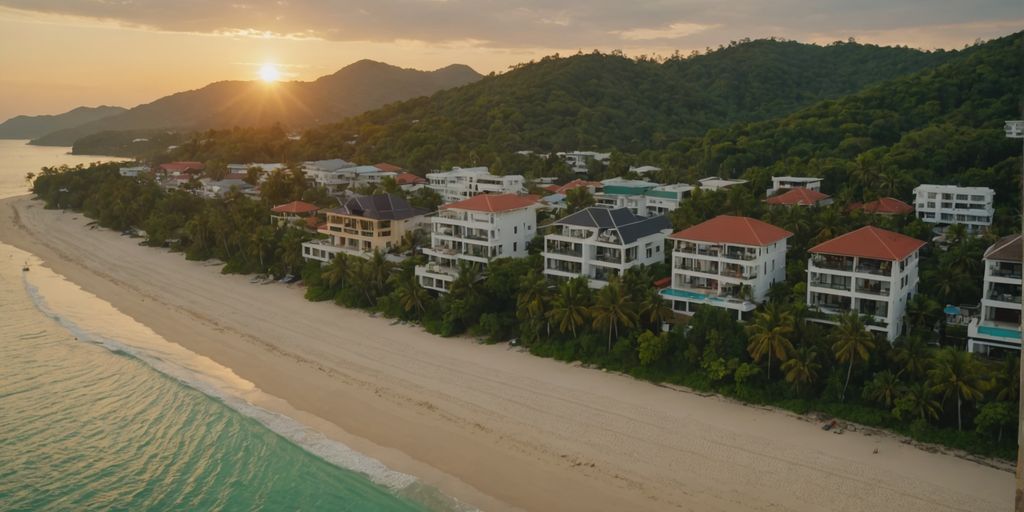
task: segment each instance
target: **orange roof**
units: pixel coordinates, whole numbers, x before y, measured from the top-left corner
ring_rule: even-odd
[[[553,192],[558,193],[565,193],[570,190],[577,188],[584,187],[602,188],[603,184],[598,181],[589,181],[578,179],[556,188]]]
[[[287,213],[298,214],[314,212],[320,210],[319,206],[301,201],[294,201],[289,203],[278,205],[272,208],[271,211],[275,213]]]
[[[860,209],[867,213],[891,215],[902,215],[912,213],[914,210],[913,206],[892,197],[885,197],[878,200],[860,204],[855,203],[850,205],[850,210]]]
[[[668,287],[671,283],[671,277],[665,277],[654,281],[653,285],[657,288],[664,288]]]
[[[765,203],[776,205],[792,205],[811,206],[831,197],[820,192],[804,188],[793,188],[781,194],[768,198]]]
[[[559,185],[551,184],[552,185],[547,185],[540,187],[543,189],[552,193],[557,193],[560,187]]]
[[[379,169],[383,172],[394,172],[398,173],[403,171],[403,168],[393,164],[387,163],[380,163],[372,165]]]
[[[752,246],[766,246],[783,239],[790,237],[793,233],[778,227],[753,218],[739,216],[721,215],[702,223],[672,234],[669,238],[717,243],[728,243]]]
[[[394,178],[398,185],[415,184],[422,184],[427,182],[426,179],[411,173],[403,172]]]
[[[925,245],[923,241],[898,233],[870,226],[866,226],[817,245],[808,250],[812,253],[818,253],[860,257],[893,261],[900,261]]]
[[[509,211],[524,208],[533,205],[538,201],[539,197],[535,195],[495,194],[480,194],[470,198],[443,206],[440,208],[448,209],[452,208],[457,209],[471,210],[489,212],[496,212]]]
[[[180,161],[178,162],[173,162],[162,164],[161,163],[160,168],[165,171],[176,172],[187,172],[191,170],[202,170],[206,167],[202,162],[192,161]]]

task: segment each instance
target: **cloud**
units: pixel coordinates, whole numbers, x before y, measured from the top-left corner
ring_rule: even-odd
[[[991,22],[1022,19],[1018,0],[980,0],[973,2],[951,0],[819,0],[813,2],[793,0],[733,0],[726,4],[709,0],[429,0],[237,0],[226,2],[199,0],[0,0],[0,6],[35,15],[60,15],[116,23],[121,26],[164,31],[215,34],[237,37],[309,39],[387,43],[406,41],[463,46],[468,42],[491,49],[534,48],[567,49],[617,48],[649,48],[654,41],[661,47],[681,45],[688,49],[712,46],[746,37],[778,36],[798,40],[845,39],[851,36],[868,41],[872,35],[895,34],[908,27],[915,27],[913,34],[932,45],[960,46],[967,40],[1006,34],[992,32]],[[965,23],[971,30],[948,30]],[[916,40],[906,40],[902,43],[915,46]]]

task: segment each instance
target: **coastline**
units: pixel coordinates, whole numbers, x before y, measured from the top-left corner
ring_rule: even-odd
[[[301,287],[251,285],[246,276],[220,275],[219,268],[185,260],[182,255],[145,247],[104,229],[89,230],[83,215],[48,210],[24,196],[0,201],[0,240],[37,255],[51,268],[172,341],[220,363],[296,410],[296,419],[353,448],[483,510],[744,510],[773,509],[796,510],[1003,510],[1012,502],[1013,474],[946,455],[929,453],[887,437],[848,433],[838,437],[787,414],[678,391],[629,378],[533,357],[502,345],[480,346],[467,339],[444,339],[358,311],[303,300]]]

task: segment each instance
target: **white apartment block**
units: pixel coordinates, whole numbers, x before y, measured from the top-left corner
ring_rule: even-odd
[[[594,194],[595,205],[608,208],[627,208],[635,214],[643,217],[659,215],[663,215],[677,208],[686,199],[690,197],[695,187],[687,184],[680,184],[662,185],[653,182],[620,178],[611,178],[601,182],[602,186],[600,191]]]
[[[812,177],[772,176],[772,187],[767,190],[766,195],[770,197],[782,190],[786,189],[803,188],[820,192],[822,180],[821,178]]]
[[[499,176],[490,174],[486,167],[460,168],[456,167],[449,171],[430,173],[426,174],[427,186],[439,193],[445,203],[451,203],[470,198],[478,194],[518,194],[525,191],[525,178],[520,175],[509,175]]]
[[[481,269],[485,269],[490,260],[497,258],[519,258],[528,256],[528,244],[536,234],[536,221],[537,197],[511,194],[481,194],[465,200],[443,206],[437,216],[431,218],[431,246],[422,250],[428,258],[427,264],[416,266],[415,274],[420,285],[428,289],[446,293],[459,273],[460,262],[479,265]]]
[[[968,351],[986,352],[992,348],[1021,349],[1022,272],[1022,257],[1024,257],[1021,234],[1004,237],[987,249],[984,255],[984,283],[980,317],[972,320],[968,327]]]
[[[749,320],[758,303],[764,302],[773,283],[785,281],[787,241],[793,234],[785,229],[748,217],[722,215],[675,233],[669,237],[673,242],[671,285],[659,292],[677,314],[693,315],[702,304],[728,309],[741,321]]]
[[[665,238],[671,231],[671,224],[665,216],[641,217],[624,208],[612,209],[597,207],[589,207],[552,223],[553,232],[545,236],[544,261],[544,274],[556,278],[568,279],[585,275],[591,288],[603,288],[611,276],[622,276],[626,269],[663,262],[665,257]]]
[[[129,167],[119,167],[119,174],[124,177],[138,177],[140,174],[144,174],[150,172],[150,168],[147,166],[133,166]]]
[[[589,172],[589,165],[591,161],[596,161],[607,164],[610,160],[611,153],[602,153],[590,151],[575,151],[571,152],[560,152],[556,155],[568,163],[575,173],[580,174],[584,174]]]
[[[728,179],[717,177],[706,177],[698,180],[698,186],[703,189],[709,191],[715,191],[724,189],[733,186],[747,183],[747,180],[737,179]]]
[[[644,215],[652,216],[657,215],[664,215],[678,208],[684,200],[690,197],[695,187],[685,184],[681,184],[663,185],[659,185],[645,193],[645,201],[646,211]]]
[[[807,303],[809,310],[809,320],[829,324],[838,324],[837,316],[850,311],[856,311],[865,318],[866,327],[871,331],[882,334],[891,342],[903,333],[904,314],[908,303],[917,290],[919,251],[925,242],[897,233],[870,226],[866,226],[809,248],[810,257],[807,268]]]
[[[923,184],[914,189],[916,215],[924,222],[941,225],[963,224],[972,232],[987,229],[992,223],[994,212],[994,190],[986,187],[964,187],[949,185]]]

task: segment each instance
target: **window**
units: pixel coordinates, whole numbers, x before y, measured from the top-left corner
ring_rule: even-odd
[[[518,250],[517,248],[518,242],[513,242],[513,250],[514,252]]]
[[[518,232],[518,226],[514,226],[514,234],[517,234]]]

